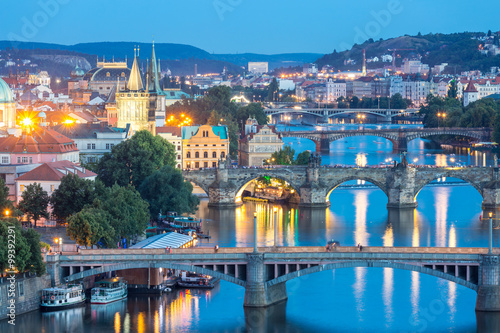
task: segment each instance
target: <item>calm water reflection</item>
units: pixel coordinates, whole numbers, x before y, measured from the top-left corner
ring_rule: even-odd
[[[18,318],[18,326],[12,328],[4,321],[0,323],[0,332],[269,332],[477,332],[500,332],[500,315],[474,312],[476,293],[464,287],[423,274],[386,268],[350,268],[311,274],[287,282],[288,302],[264,309],[243,309],[244,288],[223,281],[211,291],[178,290],[173,293],[159,297],[130,297],[126,301],[98,307],[90,306],[47,314],[34,312]],[[418,207],[414,210],[386,210],[387,196],[378,188],[356,189],[335,189],[330,195],[331,207],[327,209],[300,209],[296,207],[278,207],[277,244],[281,246],[324,245],[332,238],[344,245],[401,246],[487,246],[487,224],[480,221],[482,197],[472,186],[426,186],[417,196]],[[203,228],[210,231],[211,241],[202,240],[200,246],[253,246],[253,212],[257,212],[259,246],[275,244],[273,205],[249,203],[235,209],[208,209],[207,200],[202,201],[197,215],[203,219]],[[389,158],[399,159],[399,155],[393,154],[391,142],[379,137],[356,137],[333,142],[331,153],[323,156],[323,164],[355,164],[356,159],[362,153],[368,165],[379,164]],[[415,140],[410,143],[408,158],[418,164],[432,164],[442,166],[458,163],[487,166],[493,158],[488,154],[460,149],[448,152],[430,149],[424,140]],[[287,139],[298,152],[308,149],[314,150],[314,144],[309,140]],[[500,244],[499,230],[495,230],[494,243]]]

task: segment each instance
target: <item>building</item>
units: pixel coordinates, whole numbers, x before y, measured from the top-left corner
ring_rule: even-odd
[[[334,102],[340,97],[345,97],[347,96],[346,87],[346,82],[343,80],[335,80],[334,82],[333,78],[328,78],[327,82],[326,83],[326,90],[327,100],[329,103]]]
[[[283,141],[280,135],[276,131],[274,126],[263,125],[259,125],[256,119],[250,118],[246,121],[244,135],[238,140],[239,165],[244,166],[263,166],[263,161],[269,159],[273,153],[282,149],[283,145]]]
[[[475,86],[472,82],[469,82],[463,94],[463,105],[466,106],[478,100],[479,98],[479,93]]]
[[[165,97],[165,106],[169,106],[181,101],[182,101],[183,98],[187,99],[192,97],[190,95],[178,89],[168,88],[170,89],[166,89],[162,90],[162,92]]]
[[[131,132],[130,125],[128,125],[124,128],[120,128],[104,126],[104,123],[96,124],[86,123],[88,124],[78,124],[62,124],[54,126],[54,130],[73,140],[80,153],[80,161],[84,163],[96,163],[105,153],[109,153],[113,147],[128,139],[132,135]]]
[[[97,61],[97,67],[90,70],[83,76],[83,80],[88,81],[88,88],[93,91],[103,95],[108,95],[113,87],[118,83],[121,90],[124,89],[127,81],[130,75],[130,69],[128,69],[126,61],[124,62],[108,62],[104,61]]]
[[[73,140],[54,130],[40,126],[29,132],[25,131],[21,136],[10,135],[5,137],[0,138],[0,164],[29,164],[50,162],[63,161],[69,161],[75,163],[79,163],[79,152]]]
[[[3,180],[9,191],[8,199],[13,202],[17,202],[16,190],[16,186],[15,179],[28,172],[41,165],[40,163],[32,164],[17,164],[14,163],[10,164],[0,164],[0,176]]]
[[[47,71],[41,71],[36,75],[35,82],[38,85],[43,85],[49,87],[51,82],[51,77],[49,76]]]
[[[367,97],[368,98],[372,97],[372,85],[374,80],[373,77],[367,77],[365,76],[353,81],[353,96],[357,96],[359,98]]]
[[[156,127],[156,134],[166,140],[173,145],[174,145],[176,154],[176,167],[182,170],[183,162],[183,143],[181,129],[180,127],[170,126],[163,127]]]
[[[426,97],[430,94],[431,83],[427,81],[420,80],[416,78],[412,81],[408,75],[407,80],[403,80],[402,84],[403,86],[403,90],[402,97],[406,99],[410,99],[416,107],[426,102]]]
[[[61,161],[44,163],[19,177],[15,178],[16,188],[16,204],[22,199],[22,194],[27,186],[36,183],[40,184],[43,190],[47,192],[50,197],[61,183],[61,179],[66,175],[70,174],[74,174],[81,178],[82,178],[94,181],[97,175],[92,172],[69,161]],[[50,223],[44,219],[40,220],[38,225],[47,226],[55,226],[55,223]],[[52,209],[49,205],[49,213],[51,213]],[[50,221],[53,218],[49,218]]]
[[[250,73],[257,74],[263,74],[268,72],[268,62],[248,62],[248,70]]]
[[[312,63],[307,63],[303,65],[303,74],[307,75],[310,74],[317,74],[318,72],[318,68],[316,64]]]
[[[117,91],[115,95],[117,115],[117,127],[125,128],[127,124],[130,124],[132,131],[149,130],[154,136],[155,132],[158,101],[157,101],[159,86],[159,82],[157,86],[158,77],[152,79],[153,85],[149,86],[150,82],[149,75],[146,83],[146,87],[144,87],[139,68],[139,64],[137,50],[134,50],[134,60],[127,85],[126,89]],[[164,104],[165,99],[163,97],[163,124],[164,122]],[[147,69],[149,72],[158,73],[156,71]],[[153,46],[153,56],[154,54],[154,44]],[[153,65],[157,61],[152,61]]]
[[[0,121],[0,127],[5,129],[14,128],[16,124],[16,107],[13,95],[11,90],[7,83],[0,77],[0,110],[1,116]]]
[[[214,126],[208,125],[203,125],[199,126],[186,126],[182,127],[183,153],[183,169],[193,169],[218,167],[217,166],[218,161],[227,157],[229,153],[229,140],[227,126],[223,125]]]

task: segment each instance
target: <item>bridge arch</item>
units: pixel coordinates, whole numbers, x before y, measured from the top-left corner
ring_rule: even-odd
[[[199,181],[194,177],[190,177],[183,174],[183,176],[184,180],[196,185],[200,187],[207,195],[209,194],[209,190],[207,184],[203,183],[204,182]]]
[[[456,172],[453,170],[448,170],[444,169],[442,173],[440,171],[437,175],[436,173],[431,174],[424,178],[416,181],[415,184],[414,198],[416,198],[421,190],[432,182],[436,180],[444,177],[449,178],[455,178],[466,182],[477,190],[479,194],[483,197],[483,189],[481,184],[467,176],[463,173]]]
[[[314,273],[330,270],[342,268],[368,267],[391,268],[417,272],[433,276],[459,284],[475,291],[478,291],[478,285],[461,278],[436,270],[422,266],[386,261],[357,260],[359,261],[350,261],[338,262],[320,265],[315,266],[283,275],[266,282],[267,287],[272,286],[276,284],[286,282],[295,278]]]
[[[244,287],[246,286],[246,282],[242,280],[217,271],[193,265],[164,262],[148,263],[150,262],[134,262],[130,263],[119,263],[107,265],[73,274],[63,278],[65,281],[69,282],[81,279],[102,273],[112,272],[118,270],[125,270],[141,268],[159,268],[174,269],[193,272],[201,274],[213,276],[240,286]]]
[[[355,180],[363,180],[367,182],[371,183],[376,186],[385,193],[388,198],[389,194],[385,184],[380,181],[376,180],[373,178],[368,176],[358,175],[353,175],[334,182],[327,187],[328,189],[326,193],[326,200],[329,201],[329,198],[332,192],[340,185],[348,181]]]
[[[238,190],[237,190],[235,198],[235,202],[241,202],[241,196],[246,187],[252,182],[257,179],[263,177],[269,177],[279,179],[285,181],[290,184],[290,186],[294,189],[296,193],[300,196],[300,185],[295,182],[294,180],[287,176],[282,173],[272,172],[267,173],[260,173],[256,175],[252,175],[244,178],[239,181],[236,185]]]
[[[469,132],[463,130],[465,129],[455,128],[451,128],[449,129],[438,129],[437,128],[435,132],[427,132],[417,133],[410,135],[407,136],[407,141],[409,142],[415,139],[440,135],[451,135],[467,137],[475,139],[480,140],[484,139],[484,135],[478,132]]]

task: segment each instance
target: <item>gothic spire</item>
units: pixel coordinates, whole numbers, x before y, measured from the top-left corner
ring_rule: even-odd
[[[140,72],[139,70],[138,59],[138,54],[139,50],[138,48],[134,48],[134,59],[129,79],[127,86],[128,90],[134,91],[138,91],[143,89],[143,85]]]
[[[151,63],[148,70],[148,90],[149,92],[153,92],[160,93],[161,91],[159,80],[158,70],[156,57],[155,53],[154,42],[153,40],[152,48]]]

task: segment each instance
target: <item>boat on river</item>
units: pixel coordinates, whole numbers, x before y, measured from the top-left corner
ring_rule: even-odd
[[[106,304],[127,298],[128,293],[127,286],[127,282],[121,277],[114,277],[116,278],[107,279],[96,282],[96,287],[92,288],[91,293],[91,304]]]
[[[191,273],[182,272],[181,278],[177,281],[178,286],[185,288],[209,289],[214,288],[215,284],[219,279],[214,279],[210,276],[202,275]]]
[[[70,284],[57,287],[47,288],[42,290],[41,307],[42,311],[54,311],[59,310],[66,309],[78,306],[85,303],[86,299],[85,293],[82,285],[78,284]]]

